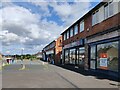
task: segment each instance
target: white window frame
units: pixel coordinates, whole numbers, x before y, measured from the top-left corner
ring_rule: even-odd
[[[78,34],[78,24],[74,26],[74,35]]]
[[[67,39],[69,39],[69,29],[67,32]]]
[[[113,0],[111,0],[104,5],[104,19],[106,19],[114,15],[114,11],[113,7],[114,7],[113,4]],[[107,8],[107,11],[105,11],[106,9],[105,8]],[[111,12],[112,10],[112,14],[110,14]],[[112,8],[109,7],[111,7],[112,5]],[[107,16],[106,17],[106,15],[107,15]]]
[[[70,37],[74,36],[73,35],[73,28],[71,28],[70,31]]]
[[[64,40],[66,40],[66,33],[64,33]]]
[[[98,23],[99,23],[99,9],[95,11],[92,15],[92,26]]]
[[[83,19],[80,23],[80,32],[83,32],[84,30],[84,21]]]

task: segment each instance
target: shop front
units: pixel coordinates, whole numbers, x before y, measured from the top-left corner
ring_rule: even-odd
[[[67,45],[63,48],[64,52],[64,64],[68,64],[78,66],[83,68],[84,66],[85,53],[84,40],[85,39],[81,39],[78,41]]]
[[[52,50],[46,51],[47,62],[52,63],[54,63],[55,59],[55,53],[54,49]]]
[[[116,37],[112,36],[114,37],[107,39],[103,39],[95,42],[89,43],[89,54],[90,52],[89,57],[89,69],[95,71],[107,74],[108,75],[109,75],[117,77],[118,75],[118,73],[120,69],[119,66],[120,68],[119,64],[120,66],[120,57],[119,59],[120,55],[120,37],[119,35]],[[103,36],[105,37],[106,36],[107,38],[107,34],[102,36],[100,37],[104,37]],[[97,38],[96,39],[97,41]]]

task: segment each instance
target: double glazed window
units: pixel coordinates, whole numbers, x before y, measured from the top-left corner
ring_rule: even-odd
[[[112,2],[108,2],[104,7],[104,19],[106,19],[114,14],[113,11],[114,11],[113,8],[113,2],[111,1]]]
[[[75,35],[78,34],[78,25],[75,25],[74,29]]]
[[[66,40],[66,33],[64,33],[64,40]]]
[[[70,31],[70,37],[74,36],[73,35],[73,28],[71,28]]]
[[[69,29],[67,32],[67,40],[69,37]]]
[[[84,21],[81,21],[80,24],[80,32],[84,31]]]
[[[92,16],[92,25],[94,25],[98,23],[99,21],[99,10],[98,10],[94,12]]]

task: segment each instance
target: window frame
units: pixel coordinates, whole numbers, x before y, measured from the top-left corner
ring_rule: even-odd
[[[70,30],[70,37],[74,36],[73,31],[74,31],[72,27]]]
[[[80,32],[83,32],[84,30],[84,28],[85,24],[84,26],[84,21],[83,19],[80,23]],[[81,25],[82,27],[83,29],[81,29]],[[82,26],[82,25],[83,25],[83,26]]]
[[[74,35],[77,35],[78,33],[78,25],[77,23],[74,27]]]
[[[114,2],[113,2],[113,0],[111,0],[104,5],[104,20],[114,15],[114,11],[112,7],[112,14],[109,13],[111,12],[110,5],[113,5]],[[108,9],[107,10],[109,11],[105,11],[105,8],[107,6]],[[106,13],[107,13],[107,17],[106,17]],[[113,7],[113,6],[112,6]]]
[[[67,38],[65,39],[69,39],[69,29],[66,33],[67,33],[66,36],[67,34]]]
[[[99,9],[98,9],[92,13],[92,26],[93,26],[99,23]]]

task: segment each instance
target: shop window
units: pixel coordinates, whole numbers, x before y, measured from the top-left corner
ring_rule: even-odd
[[[79,65],[80,67],[84,67],[84,63],[85,55],[85,47],[81,47],[80,49],[79,47]]]
[[[113,42],[102,44],[97,45],[97,68],[109,70],[114,71],[118,71],[118,41],[114,42]]]
[[[65,64],[68,64],[69,62],[69,50],[65,50]]]
[[[75,56],[75,50],[77,49],[70,49],[70,64],[75,64],[75,58],[76,54]]]
[[[91,69],[95,69],[96,59],[96,46],[91,46],[90,55],[90,67]]]

